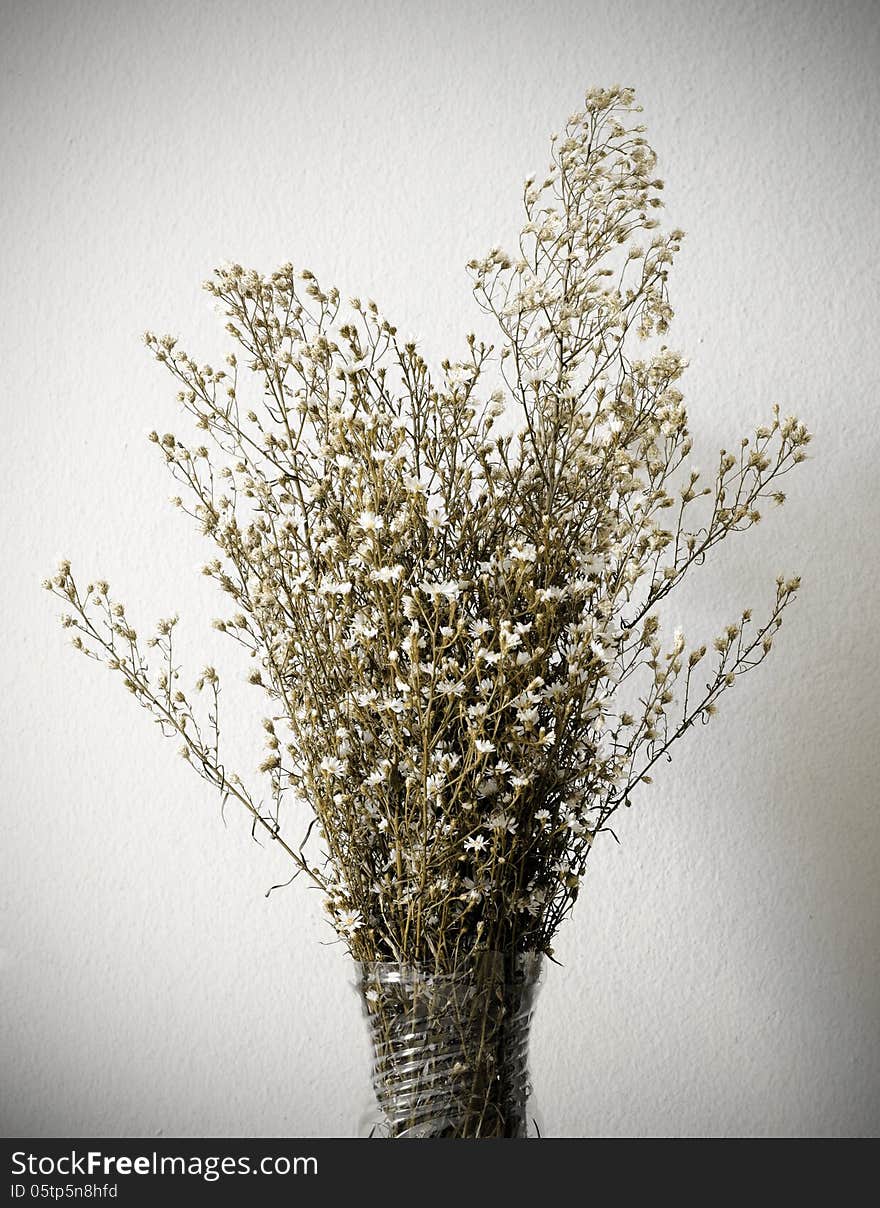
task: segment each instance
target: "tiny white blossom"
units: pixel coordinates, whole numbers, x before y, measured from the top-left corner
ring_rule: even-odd
[[[463,878],[462,885],[465,890],[465,895],[466,900],[472,903],[478,903],[482,898],[483,892],[480,886],[471,878]]]
[[[402,575],[404,571],[403,565],[398,564],[391,566],[383,566],[370,572],[370,579],[375,582],[389,583],[398,580]]]
[[[362,915],[356,911],[344,911],[339,914],[337,922],[337,929],[350,936],[354,934],[363,924]]]
[[[339,778],[345,775],[347,769],[344,761],[334,756],[324,756],[320,762],[320,770],[324,772],[329,776]]]
[[[427,510],[426,517],[426,522],[429,528],[435,533],[440,531],[447,523],[448,519],[444,505],[441,503],[430,505]]]
[[[403,484],[406,490],[413,494],[425,494],[427,490],[427,484],[421,477],[410,474],[405,474],[403,478]]]
[[[358,527],[365,533],[374,533],[380,531],[384,526],[384,522],[383,518],[372,511],[368,510],[362,511],[357,520]]]

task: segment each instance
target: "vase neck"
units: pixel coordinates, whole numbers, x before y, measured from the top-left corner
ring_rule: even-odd
[[[521,964],[516,980],[504,982],[499,977],[501,966],[488,964],[451,976],[436,976],[416,966],[397,966],[382,962],[362,967],[362,995],[373,1051],[373,1085],[389,1136],[513,1137],[526,1135],[529,1083],[527,1063],[530,1026],[540,979],[540,963]]]

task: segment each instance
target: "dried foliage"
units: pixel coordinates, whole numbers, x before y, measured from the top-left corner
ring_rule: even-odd
[[[221,369],[199,364],[171,338],[145,334],[148,349],[172,374],[204,445],[154,433],[151,438],[182,492],[174,501],[217,547],[204,568],[228,599],[228,614],[214,624],[253,657],[251,680],[266,699],[264,789],[251,788],[224,767],[219,738],[217,672],[206,667],[191,693],[183,689],[173,647],[176,618],[162,622],[144,646],[103,581],[79,589],[66,562],[46,585],[64,600],[75,646],[114,669],[202,776],[242,804],[323,890],[334,927],[360,961],[395,960],[451,971],[475,951],[551,953],[553,936],[575,901],[593,842],[679,736],[714,712],[719,696],[765,657],[799,581],[779,579],[766,617],[741,612],[709,642],[691,647],[661,620],[672,592],[723,538],[754,526],[766,502],[783,502],[779,479],[804,457],[809,434],[796,418],[774,418],[721,458],[708,482],[691,465],[687,416],[678,384],[686,362],[662,341],[672,318],[666,279],[683,233],[658,231],[659,181],[631,89],[592,90],[553,146],[550,171],[523,190],[526,219],[515,254],[495,248],[469,266],[476,298],[501,329],[495,348],[468,336],[466,356],[434,372],[372,302],[349,301],[288,263],[269,277],[227,264],[205,286],[222,307],[239,350]]]

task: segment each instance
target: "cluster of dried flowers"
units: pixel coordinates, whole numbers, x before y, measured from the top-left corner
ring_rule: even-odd
[[[205,286],[222,305],[240,352],[219,369],[197,363],[170,337],[145,336],[150,351],[171,371],[205,444],[184,445],[174,434],[150,436],[185,494],[173,500],[217,546],[204,568],[229,598],[229,616],[214,623],[252,655],[251,681],[266,693],[264,792],[255,792],[224,768],[218,737],[218,676],[206,667],[195,686],[207,708],[181,686],[172,644],[176,618],[161,622],[145,648],[104,581],[79,589],[66,562],[45,585],[64,600],[75,646],[116,670],[201,775],[244,806],[323,890],[334,926],[359,961],[396,960],[449,971],[476,950],[549,953],[555,932],[575,901],[592,843],[676,739],[714,712],[718,696],[765,657],[798,581],[778,579],[774,604],[760,622],[744,611],[711,642],[689,649],[680,630],[664,639],[659,606],[722,538],[755,525],[765,501],[783,502],[778,479],[804,457],[809,434],[796,418],[775,418],[721,459],[709,485],[689,465],[691,442],[679,382],[686,362],[658,339],[641,359],[629,359],[633,340],[664,336],[672,317],[666,278],[683,232],[658,232],[659,182],[631,88],[593,89],[553,146],[547,178],[525,184],[526,222],[513,255],[496,248],[470,264],[476,298],[501,328],[497,352],[469,336],[467,356],[434,372],[372,302],[341,305],[339,294],[288,263],[268,277],[230,264]]]

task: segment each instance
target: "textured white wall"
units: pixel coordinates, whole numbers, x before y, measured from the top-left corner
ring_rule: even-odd
[[[174,390],[138,342],[144,327],[179,331],[200,360],[218,357],[225,338],[199,283],[225,257],[268,270],[288,257],[350,293],[373,294],[436,357],[456,351],[479,317],[469,293],[465,260],[518,231],[520,181],[546,162],[547,141],[592,84],[635,84],[666,183],[667,221],[689,232],[672,280],[676,342],[692,359],[684,385],[704,461],[766,416],[774,400],[801,413],[815,431],[814,457],[791,482],[791,504],[701,572],[681,611],[693,638],[770,596],[775,573],[802,571],[805,586],[771,661],[727,699],[717,724],[694,734],[618,828],[624,845],[602,844],[545,988],[534,1040],[534,1079],[553,1135],[876,1134],[880,1120],[877,643],[877,385],[878,9],[873,3],[657,2],[438,3],[124,2],[2,4],[2,283],[4,634],[2,658],[2,1129],[9,1135],[345,1135],[367,1090],[366,1048],[346,957],[323,922],[318,897],[301,886],[262,896],[286,871],[278,854],[254,846],[240,817],[221,825],[216,802],[109,676],[68,651],[39,580],[63,552],[86,574],[105,574],[145,624],[179,607],[192,670],[207,654],[239,676],[241,668],[207,624],[220,606],[195,571],[203,545],[165,502],[172,485],[143,434],[175,426]],[[233,716],[246,720],[253,700],[244,689]]]

